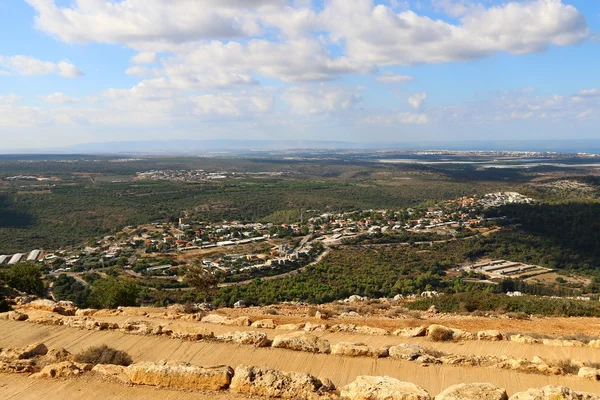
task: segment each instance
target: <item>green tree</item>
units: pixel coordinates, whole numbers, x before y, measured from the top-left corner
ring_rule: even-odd
[[[6,283],[11,287],[20,291],[32,294],[40,295],[43,294],[44,286],[42,279],[42,274],[40,269],[37,265],[30,263],[21,263],[13,266],[6,272]]]
[[[222,279],[222,275],[218,270],[210,269],[203,265],[198,260],[188,267],[185,277],[186,283],[196,291],[198,298],[202,299],[206,302],[209,298],[213,296],[217,290],[218,286]]]
[[[91,307],[100,308],[115,308],[119,306],[133,306],[137,305],[138,295],[140,291],[140,287],[132,281],[122,281],[112,278],[107,279],[101,279],[94,282],[92,286],[90,294],[88,298],[88,302]]]

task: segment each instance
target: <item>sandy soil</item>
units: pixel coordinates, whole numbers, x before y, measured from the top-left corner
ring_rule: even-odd
[[[240,364],[263,366],[285,371],[294,371],[310,373],[320,378],[329,378],[338,386],[345,385],[360,375],[385,375],[418,384],[434,395],[450,385],[463,382],[489,382],[507,389],[510,394],[533,387],[540,387],[551,384],[567,386],[579,391],[600,393],[600,383],[573,377],[536,375],[492,368],[437,366],[424,367],[413,363],[390,359],[352,358],[331,355],[313,354],[270,348],[258,348],[211,342],[190,342],[155,336],[138,336],[109,331],[87,331],[64,327],[44,326],[20,322],[0,321],[0,347],[12,347],[28,345],[34,342],[44,342],[51,348],[63,347],[74,353],[93,345],[107,344],[130,353],[135,361],[157,361],[163,359],[187,361],[197,365],[227,364],[234,367]],[[588,349],[570,349],[500,343],[468,342],[464,344],[435,344],[427,342],[430,346],[453,352],[469,353],[500,354],[519,351],[524,355],[534,354],[545,355],[559,354],[583,356],[587,359],[600,360],[600,351]],[[324,334],[331,341],[343,340],[364,341],[373,344],[387,342],[401,343],[402,339],[394,337],[359,336],[340,334]],[[231,331],[239,328],[212,325],[214,331]],[[6,385],[11,390],[17,390],[12,383]],[[413,339],[417,342],[424,339]]]
[[[62,380],[32,379],[24,375],[8,374],[0,374],[0,398],[6,400],[57,400],[74,399],[97,400],[128,400],[133,399],[156,400],[246,400],[250,398],[227,393],[208,392],[204,393],[179,391],[139,386],[131,386],[99,380],[91,377],[83,377],[78,379]]]

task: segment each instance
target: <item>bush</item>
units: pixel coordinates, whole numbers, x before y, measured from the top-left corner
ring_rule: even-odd
[[[133,361],[131,357],[128,353],[108,347],[107,345],[102,345],[100,346],[93,346],[79,353],[75,357],[75,361],[94,365],[103,364],[111,364],[125,366],[131,365]]]
[[[576,364],[570,359],[564,359],[557,362],[556,366],[560,368],[564,371],[565,374],[570,374],[577,375],[579,371],[580,367],[580,366]]]

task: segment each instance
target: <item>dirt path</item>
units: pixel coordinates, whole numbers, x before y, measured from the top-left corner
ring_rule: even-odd
[[[519,373],[514,371],[475,367],[432,366],[426,367],[408,362],[390,359],[354,358],[300,352],[271,348],[258,348],[211,342],[191,342],[154,336],[138,336],[109,331],[88,331],[58,326],[44,326],[20,322],[0,321],[0,347],[11,347],[22,346],[41,341],[45,343],[51,348],[63,347],[74,353],[94,345],[107,344],[130,353],[134,360],[158,361],[164,359],[187,361],[197,365],[227,364],[234,367],[240,364],[264,366],[284,371],[295,371],[309,373],[321,378],[329,378],[338,386],[345,385],[353,380],[359,375],[385,375],[418,384],[434,395],[450,385],[463,382],[489,382],[507,389],[510,394],[533,387],[541,387],[547,385],[564,385],[579,391],[600,393],[600,383],[573,377],[559,377]],[[473,342],[473,347],[464,347],[469,351],[474,351],[476,343],[482,349],[487,348],[503,352],[503,347],[492,348],[494,344]],[[375,342],[392,339],[377,337],[360,337]],[[345,338],[340,334],[328,334],[328,338]],[[238,327],[224,327],[230,332]]]

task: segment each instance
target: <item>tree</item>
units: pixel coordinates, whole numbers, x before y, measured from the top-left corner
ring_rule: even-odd
[[[133,306],[137,305],[137,300],[140,289],[138,285],[131,281],[122,281],[112,278],[107,279],[101,279],[94,282],[88,300],[89,305],[96,308],[115,308],[119,306]]]
[[[185,280],[190,287],[194,288],[198,296],[206,302],[208,298],[213,296],[217,290],[218,286],[222,279],[222,274],[217,270],[208,268],[200,263],[198,260],[191,265],[187,269]]]
[[[20,291],[32,294],[41,295],[44,290],[44,285],[42,279],[41,269],[36,265],[31,263],[20,263],[11,267],[6,274],[6,283],[11,287]]]

